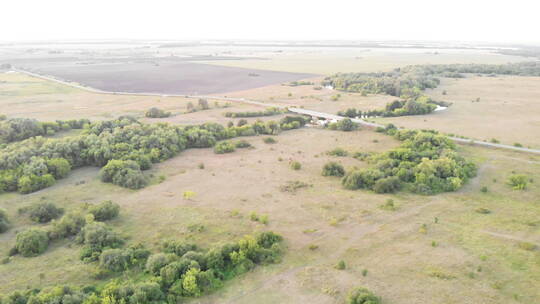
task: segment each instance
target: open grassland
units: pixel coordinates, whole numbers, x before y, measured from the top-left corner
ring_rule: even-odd
[[[427,128],[469,137],[475,139],[488,141],[495,139],[502,143],[511,145],[517,143],[534,148],[540,148],[540,101],[540,78],[536,77],[501,76],[497,77],[471,77],[463,79],[443,79],[441,84],[438,88],[425,92],[435,100],[452,102],[454,104],[446,110],[423,116],[409,116],[379,119],[378,121],[384,123],[391,123],[408,128],[422,129]]]
[[[347,168],[367,166],[352,157],[331,157],[324,153],[336,146],[351,151],[384,151],[399,144],[390,137],[364,130],[351,133],[306,128],[283,133],[275,137],[277,144],[264,144],[261,137],[246,138],[255,148],[217,156],[209,149],[193,149],[152,168],[152,174],[165,177],[164,181],[137,191],[128,190],[99,182],[96,168],[79,169],[53,187],[29,195],[5,194],[0,196],[0,207],[7,209],[15,227],[1,235],[0,255],[5,255],[14,241],[15,233],[35,224],[17,213],[17,209],[38,201],[50,201],[70,210],[85,202],[95,203],[110,199],[121,205],[121,216],[110,224],[130,237],[130,243],[142,242],[155,249],[162,239],[183,237],[208,246],[232,240],[254,231],[270,229],[284,235],[288,247],[282,263],[258,269],[227,283],[225,287],[213,295],[192,301],[198,303],[342,303],[347,290],[356,285],[367,286],[389,303],[537,303],[540,265],[539,249],[530,251],[520,248],[521,241],[540,245],[538,214],[540,210],[539,159],[522,154],[468,147],[461,150],[479,164],[479,175],[459,192],[430,196],[406,194],[380,195],[365,191],[343,190],[338,179],[321,177],[321,167],[329,160],[341,161]],[[18,288],[45,286],[60,283],[96,283],[87,276],[93,266],[78,261],[79,246],[68,241],[57,243],[41,256],[33,258],[14,257],[8,264],[0,265],[0,291],[4,292]],[[512,171],[525,174],[535,181],[524,191],[513,191],[505,182]],[[301,181],[311,185],[293,192],[279,190],[288,181]],[[268,225],[249,220],[252,212],[269,217]],[[394,199],[395,211],[380,208],[387,199]],[[291,170],[288,163],[293,160],[302,163],[302,170]],[[348,265],[344,271],[333,267],[341,259]],[[182,195],[187,190],[195,192],[195,196],[187,201]],[[484,214],[476,212],[478,208],[487,208],[492,213]],[[39,273],[46,273],[45,279],[40,280]],[[488,192],[479,191],[486,185]]]
[[[318,74],[325,75],[343,72],[370,72],[387,71],[399,67],[416,64],[480,63],[499,64],[527,60],[523,57],[502,55],[485,51],[436,49],[389,49],[349,48],[343,47],[341,48],[285,48],[271,52],[267,50],[254,50],[250,52],[246,50],[235,50],[232,54],[241,56],[250,55],[256,57],[251,59],[202,61],[202,62],[218,65],[268,70]]]

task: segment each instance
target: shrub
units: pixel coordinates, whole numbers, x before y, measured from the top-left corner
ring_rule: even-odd
[[[96,222],[85,225],[77,238],[78,243],[85,244],[81,252],[81,259],[85,261],[94,261],[98,259],[103,250],[108,249],[112,249],[120,247],[125,241],[116,233],[103,223]]]
[[[222,141],[215,145],[214,150],[215,153],[218,154],[230,153],[235,151],[235,145],[227,141]]]
[[[328,162],[323,166],[322,175],[325,176],[334,176],[341,177],[345,175],[345,171],[343,166],[340,163],[336,162]]]
[[[290,165],[291,169],[296,170],[300,170],[302,166],[300,165],[302,164],[297,161],[292,161]]]
[[[82,228],[86,223],[84,216],[80,213],[76,212],[66,213],[59,221],[54,221],[51,229],[49,235],[51,239],[58,239],[76,235],[80,232]]]
[[[398,177],[393,176],[391,177],[383,178],[376,181],[374,185],[373,186],[373,190],[377,193],[391,193],[395,192],[399,190],[401,186],[401,183]]]
[[[46,223],[50,221],[59,217],[63,213],[63,209],[57,207],[52,203],[45,202],[43,203],[38,203],[30,206],[29,211],[29,216],[32,221],[40,223]]]
[[[159,274],[162,268],[176,259],[174,254],[169,254],[161,253],[158,253],[150,255],[146,263],[145,269],[150,273],[154,275],[155,275]]]
[[[339,270],[343,270],[346,269],[346,263],[342,260],[341,260],[336,264],[335,268]]]
[[[9,223],[7,215],[7,212],[3,209],[0,208],[0,233],[2,233],[6,232],[9,228]]]
[[[269,144],[273,144],[277,142],[274,138],[270,137],[265,137],[263,140],[264,143]]]
[[[508,179],[508,183],[512,188],[514,190],[525,190],[527,186],[528,182],[528,177],[524,175],[520,174],[512,174]]]
[[[60,179],[66,177],[71,170],[71,166],[70,164],[66,159],[62,158],[54,158],[46,161],[47,168],[49,173],[52,174],[55,179]]]
[[[363,189],[369,189],[375,184],[377,180],[381,179],[383,175],[382,172],[376,169],[364,169],[360,170],[354,170],[348,173],[344,176],[342,180],[342,184],[345,188],[350,190]]]
[[[330,124],[329,127],[332,130],[337,130],[344,131],[346,132],[355,130],[359,128],[359,124],[358,124],[354,122],[350,119],[349,118],[345,118],[343,119],[338,121],[338,122]]]
[[[347,299],[347,304],[380,304],[381,302],[380,298],[375,296],[374,294],[367,289],[362,287],[357,287],[350,291],[348,296]]]
[[[142,262],[147,259],[150,254],[150,251],[146,249],[141,245],[136,245],[128,248],[122,249],[107,249],[102,252],[99,259],[99,266],[103,269],[114,272],[118,272],[126,270],[132,266],[138,263]]]
[[[334,156],[343,157],[348,156],[348,152],[342,148],[338,147],[334,149],[327,152],[326,153],[327,155]]]
[[[239,140],[241,141],[238,141],[234,144],[236,148],[248,148],[253,146],[248,142],[244,140]]]
[[[143,174],[138,163],[134,161],[130,160],[116,160],[114,159],[107,162],[107,163],[100,171],[101,181],[111,183],[127,188],[134,189],[139,189],[145,186],[148,182],[146,178]]]
[[[108,200],[96,205],[91,206],[88,211],[89,213],[93,215],[95,220],[100,221],[105,221],[110,220],[117,217],[118,215],[120,210],[120,206],[118,204]]]
[[[168,117],[172,114],[170,112],[166,112],[162,110],[155,107],[151,107],[145,114],[145,116],[151,118],[163,118]]]
[[[49,242],[49,238],[47,232],[33,228],[29,229],[16,235],[16,243],[15,247],[17,252],[26,257],[33,257],[38,255],[44,252],[48,248]]]
[[[18,188],[19,192],[25,194],[33,192],[52,186],[55,182],[54,177],[50,174],[45,174],[41,176],[33,175],[26,175],[19,178],[18,183]]]

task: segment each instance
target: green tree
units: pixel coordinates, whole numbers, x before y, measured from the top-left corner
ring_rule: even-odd
[[[49,238],[47,232],[35,228],[31,228],[31,229],[18,233],[16,237],[16,243],[15,247],[18,253],[26,257],[31,257],[36,256],[44,252],[48,248],[49,242]]]

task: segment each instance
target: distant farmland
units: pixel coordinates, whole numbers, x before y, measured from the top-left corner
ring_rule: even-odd
[[[161,63],[149,62],[102,63],[85,65],[72,62],[52,65],[43,64],[22,66],[27,69],[42,74],[50,75],[60,79],[79,83],[83,85],[106,91],[117,92],[146,93],[175,94],[206,94],[230,92],[303,79],[315,76],[312,74],[294,73],[229,67],[189,62],[174,61]]]

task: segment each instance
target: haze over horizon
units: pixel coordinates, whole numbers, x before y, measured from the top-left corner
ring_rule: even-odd
[[[5,13],[0,22],[2,30],[0,41],[104,40],[125,39],[185,40],[320,40],[394,40],[484,42],[540,44],[540,39],[536,32],[540,25],[540,21],[535,17],[540,5],[531,0],[519,0],[512,3],[457,0],[446,4],[423,0],[415,0],[406,2],[386,0],[366,3],[357,1],[336,0],[331,3],[320,4],[313,1],[290,1],[278,0],[265,3],[242,0],[235,0],[226,2],[205,0],[184,2],[161,0],[146,3],[121,0],[112,2],[103,0],[97,0],[90,3],[77,1],[59,0],[53,3],[33,0],[14,1],[3,4]]]

